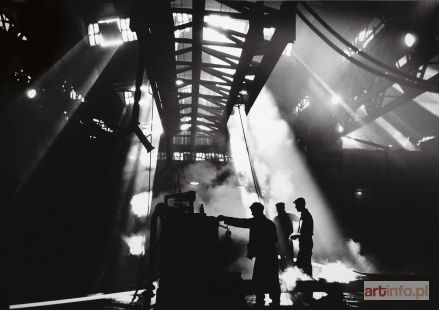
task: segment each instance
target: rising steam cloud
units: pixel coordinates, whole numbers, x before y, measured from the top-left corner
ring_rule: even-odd
[[[272,219],[276,214],[274,204],[280,201],[286,202],[287,212],[296,213],[293,202],[297,197],[305,197],[308,207],[314,218],[315,223],[313,260],[316,264],[333,266],[326,268],[326,277],[330,277],[331,270],[354,270],[369,272],[373,270],[373,266],[360,252],[360,245],[344,237],[325,200],[307,167],[306,161],[300,151],[296,148],[294,136],[280,114],[272,94],[264,87],[247,119],[245,113],[241,113],[244,128],[250,153],[262,193],[261,202],[265,205],[267,216]],[[195,208],[197,213],[200,204],[203,203],[205,211],[209,216],[217,216],[221,214],[234,217],[249,217],[250,213],[248,208],[251,203],[260,200],[256,194],[249,161],[238,111],[236,109],[228,124],[230,135],[232,162],[220,167],[208,162],[198,162],[186,167],[181,176],[182,191],[194,190],[198,193]],[[241,271],[244,278],[250,278],[253,262],[245,257],[245,246],[248,241],[248,229],[231,228],[233,239],[239,249],[235,262],[230,266],[230,270]],[[164,193],[153,201],[152,205],[162,201]],[[296,274],[298,271],[289,271],[283,278]],[[198,185],[190,185],[197,181]],[[220,228],[220,235],[224,232]]]

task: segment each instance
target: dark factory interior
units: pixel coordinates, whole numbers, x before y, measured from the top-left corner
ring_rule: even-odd
[[[435,309],[434,285],[439,275],[436,226],[439,214],[439,1],[304,1],[164,0],[8,0],[0,2],[0,166],[0,191],[7,233],[5,274],[6,302],[9,309],[201,309]]]

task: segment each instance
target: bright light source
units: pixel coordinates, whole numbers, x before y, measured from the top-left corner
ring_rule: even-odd
[[[124,237],[124,240],[128,246],[130,254],[133,255],[138,256],[143,254],[144,253],[144,249],[145,237],[141,235],[133,235],[129,237]]]
[[[331,99],[331,102],[334,104],[338,104],[342,103],[342,101],[341,97],[337,95],[333,95]]]
[[[112,40],[108,41],[102,40],[101,45],[103,47],[108,47],[121,45],[124,42],[121,40]]]
[[[248,25],[248,21],[245,21],[237,19],[232,18],[228,16],[214,15],[208,15],[204,17],[204,21],[208,24],[213,26],[218,27],[225,29],[228,29],[244,33],[248,32],[247,31]]]
[[[199,185],[199,182],[194,181],[189,183],[192,185],[195,186]]]
[[[362,190],[357,190],[355,191],[355,195],[358,199],[359,198],[363,197],[364,194]]]
[[[186,131],[186,130],[190,129],[191,125],[189,124],[182,124],[180,127],[180,128],[182,131]]]
[[[344,127],[339,123],[337,126],[337,131],[338,133],[342,133],[344,131]]]
[[[411,33],[406,33],[405,37],[404,38],[404,42],[407,47],[411,47],[415,44],[416,40],[416,37]]]
[[[179,86],[183,85],[184,83],[182,80],[178,79],[176,81],[176,85]]]
[[[139,217],[145,217],[148,213],[148,203],[150,199],[150,192],[143,192],[137,194],[133,196],[130,202],[131,206],[131,209],[132,213]]]
[[[247,95],[248,94],[247,90],[243,89],[238,93],[242,95]]]
[[[36,96],[37,92],[35,89],[31,88],[32,89],[28,89],[26,92],[26,96],[31,99],[32,99]]]
[[[329,282],[348,283],[357,279],[357,274],[350,268],[345,265],[342,262],[338,261],[334,263],[329,263],[320,266],[321,270],[317,278],[322,278]]]

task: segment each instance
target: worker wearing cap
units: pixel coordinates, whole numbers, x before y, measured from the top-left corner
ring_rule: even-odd
[[[313,244],[313,229],[314,225],[312,216],[308,209],[305,207],[306,203],[304,198],[300,197],[294,201],[295,205],[297,211],[301,213],[300,221],[299,222],[298,233],[292,234],[289,238],[299,240],[299,249],[296,262],[296,266],[302,269],[307,275],[312,276],[312,269],[311,260]]]
[[[278,306],[280,302],[280,289],[278,272],[278,264],[276,247],[277,237],[275,224],[264,215],[264,207],[260,202],[255,202],[249,207],[254,218],[236,218],[228,217],[221,215],[217,218],[226,224],[237,227],[246,228],[250,228],[249,241],[247,248],[247,257],[251,259],[255,258],[252,281],[253,281],[256,293],[256,302],[257,306],[262,306],[265,304],[264,299],[264,294],[269,293],[273,305]]]
[[[294,258],[294,249],[292,240],[288,238],[294,231],[293,226],[293,222],[298,222],[298,218],[296,215],[286,212],[284,202],[279,202],[275,204],[278,215],[273,219],[277,229],[278,243],[278,252],[280,259],[280,265],[282,270],[283,270],[294,265],[293,256]]]

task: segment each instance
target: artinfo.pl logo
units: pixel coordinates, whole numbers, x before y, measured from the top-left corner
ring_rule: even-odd
[[[364,300],[429,300],[429,281],[364,281]]]

